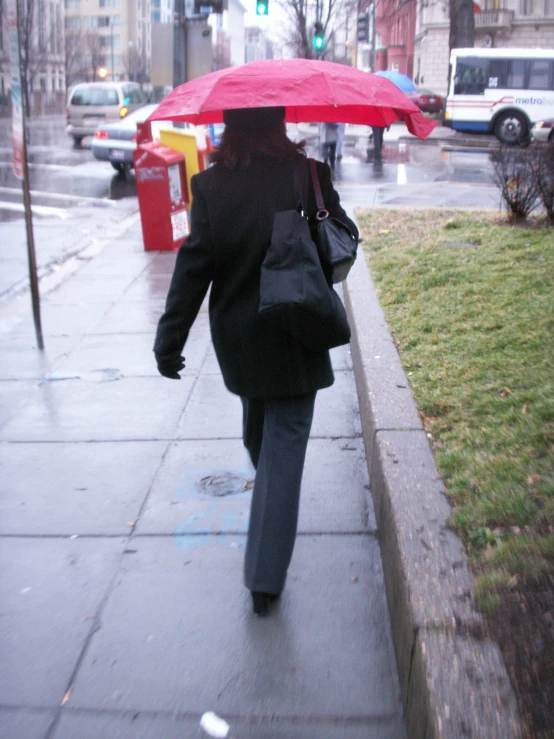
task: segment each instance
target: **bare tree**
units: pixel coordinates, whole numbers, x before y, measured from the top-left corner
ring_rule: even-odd
[[[278,0],[279,4],[286,11],[290,24],[287,35],[283,40],[287,46],[291,48],[294,55],[300,58],[315,58],[316,52],[312,43],[314,23],[320,21],[327,39],[332,31],[337,13],[342,6],[343,0],[316,0],[315,4],[312,0]],[[325,56],[326,48],[322,52],[318,52],[319,57]]]
[[[141,83],[141,84],[147,81],[146,64],[144,53],[139,52],[135,46],[130,46],[122,61],[126,76],[129,80]]]
[[[474,5],[473,0],[449,0],[450,18],[449,49],[458,48],[466,48],[474,46],[475,27],[474,12]]]
[[[102,47],[99,33],[93,29],[89,29],[83,33],[83,47],[85,50],[87,63],[82,67],[88,80],[88,71],[90,70],[92,81],[96,81],[99,68],[105,64],[105,51]]]

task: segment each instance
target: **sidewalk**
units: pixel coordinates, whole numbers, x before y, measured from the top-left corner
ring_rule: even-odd
[[[242,584],[242,559],[253,471],[241,442],[241,402],[225,390],[210,341],[206,306],[200,313],[185,350],[186,368],[179,383],[158,376],[151,351],[155,327],[163,307],[175,254],[143,252],[139,220],[43,299],[43,320],[46,349],[43,355],[36,350],[30,313],[0,336],[0,470],[0,542],[3,573],[0,589],[2,612],[0,735],[6,739],[173,739],[205,736],[198,724],[203,712],[214,711],[228,721],[235,739],[404,739],[405,733],[376,526],[369,487],[351,357],[346,347],[333,351],[336,385],[319,394],[305,471],[298,539],[285,593],[273,616],[262,621],[252,615],[249,594]]]

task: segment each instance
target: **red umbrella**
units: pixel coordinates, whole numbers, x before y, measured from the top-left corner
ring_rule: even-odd
[[[340,122],[384,126],[398,120],[404,121],[411,133],[421,138],[427,137],[437,123],[424,116],[416,105],[388,79],[344,65],[318,60],[291,59],[287,60],[263,60],[220,70],[203,76],[177,87],[160,104],[149,120],[185,121],[195,124],[223,122],[223,110],[240,108],[286,106],[286,120],[290,122]]]

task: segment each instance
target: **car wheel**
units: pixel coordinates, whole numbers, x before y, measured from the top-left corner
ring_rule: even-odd
[[[81,148],[82,141],[83,137],[79,136],[73,136],[74,146],[76,148]]]
[[[110,162],[110,163],[114,170],[115,170],[122,175],[125,171],[125,166],[123,163],[115,162]]]
[[[514,111],[504,113],[499,116],[495,124],[494,132],[498,139],[504,144],[513,145],[523,143],[528,139],[529,133],[528,123],[525,117],[519,113]]]

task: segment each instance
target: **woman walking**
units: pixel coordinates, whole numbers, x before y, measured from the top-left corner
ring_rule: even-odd
[[[287,139],[284,107],[224,111],[225,127],[215,165],[192,178],[191,233],[179,251],[164,313],[159,322],[154,350],[159,371],[164,376],[177,380],[185,362],[181,354],[190,330],[210,285],[210,324],[213,344],[227,389],[241,397],[243,408],[243,440],[256,470],[245,558],[245,583],[252,593],[254,613],[265,614],[283,589],[295,542],[302,472],[317,390],[333,385],[334,379],[328,352],[312,352],[285,332],[266,328],[258,316],[260,270],[270,244],[275,213],[297,207],[293,192],[294,173],[304,154],[304,143],[297,144]],[[344,212],[331,183],[329,168],[318,162],[318,173],[326,206],[331,215],[343,221],[357,235],[357,228]],[[310,214],[317,210],[312,188],[307,203]]]

